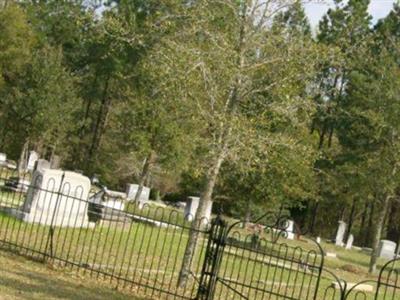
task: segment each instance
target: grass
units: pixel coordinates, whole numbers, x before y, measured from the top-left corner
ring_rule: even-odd
[[[129,281],[122,284],[132,286],[131,282],[148,286],[141,292],[146,295],[161,296],[161,293],[154,293],[153,287],[161,288],[167,292],[175,289],[181,261],[187,240],[187,229],[181,227],[173,226],[166,228],[160,228],[140,223],[119,224],[118,227],[104,221],[100,226],[93,228],[56,228],[53,237],[53,255],[57,264],[62,265],[74,270],[85,268],[84,273],[92,275],[97,278],[108,278],[113,276],[127,279]],[[3,214],[0,218],[0,239],[18,245],[21,254],[31,256],[39,259],[44,257],[38,253],[49,252],[49,246],[47,242],[49,234],[49,226],[42,226],[24,222]],[[186,288],[179,291],[180,294],[191,296],[195,294],[195,283],[192,278]],[[200,251],[196,256],[193,263],[196,273],[200,272],[201,263],[204,258],[204,252]],[[206,239],[201,239],[201,243],[205,244]],[[36,252],[20,248],[34,249]],[[64,264],[65,260],[74,264]],[[19,250],[11,246],[11,250]],[[205,248],[203,244],[201,250]]]
[[[112,284],[136,289],[137,294],[149,296],[154,299],[166,298],[168,292],[177,293],[182,296],[193,297],[197,289],[197,282],[192,276],[184,289],[176,289],[178,274],[188,238],[190,222],[185,221],[182,212],[171,209],[149,206],[141,210],[136,207],[128,207],[128,211],[139,216],[168,223],[168,227],[155,227],[146,223],[127,220],[121,223],[103,221],[94,228],[87,227],[75,228],[56,227],[50,240],[50,227],[24,222],[0,212],[0,241],[8,242],[2,246],[37,259],[45,258],[41,253],[52,253],[53,259],[46,258],[55,267],[71,273],[94,277],[100,281],[109,280]],[[294,241],[282,239],[277,245],[264,240],[263,251],[259,253],[246,249],[251,240],[245,229],[239,228],[230,235],[239,243],[227,246],[221,265],[219,277],[243,294],[247,294],[252,299],[263,299],[266,294],[256,288],[300,299],[308,299],[314,291],[318,275],[311,268],[304,268],[303,263],[319,267],[322,257],[316,244],[306,238]],[[323,251],[337,253],[338,258],[325,258],[324,267],[348,282],[359,282],[363,280],[377,280],[376,275],[370,276],[367,271],[369,256],[359,251],[347,250],[328,243],[322,243]],[[198,280],[205,255],[206,238],[202,236],[199,241],[199,247],[193,261],[193,274]],[[329,288],[334,278],[324,271],[321,278],[319,299],[326,299],[325,290],[331,294],[335,291]],[[216,299],[236,299],[237,295],[222,284],[217,284]],[[17,200],[23,196],[3,194],[4,198]],[[379,260],[379,267],[384,264],[386,260]],[[369,293],[365,299],[371,299],[373,294]],[[333,294],[329,299],[338,299]],[[248,283],[252,288],[244,287]],[[11,244],[20,246],[14,248]]]
[[[50,265],[44,265],[4,251],[0,251],[0,299],[9,300],[20,300],[27,299],[31,300],[52,299],[69,299],[84,300],[91,299],[95,300],[108,299],[126,299],[141,300],[146,298],[140,298],[126,291],[120,291],[110,287],[109,281],[106,282],[92,279],[88,276],[76,275],[78,274],[55,269]]]

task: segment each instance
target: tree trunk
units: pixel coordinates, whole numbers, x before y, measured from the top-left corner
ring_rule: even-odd
[[[103,92],[102,101],[95,126],[91,145],[88,153],[88,157],[87,162],[89,166],[92,161],[94,156],[97,151],[98,147],[100,144],[101,137],[103,133],[104,128],[109,110],[111,103],[111,99],[108,95],[109,82],[111,76],[109,75],[106,80]]]
[[[398,209],[399,204],[398,199],[394,200],[396,201],[393,201],[390,207],[390,210],[388,223],[387,238],[388,239],[392,241],[398,241],[400,238],[400,228],[399,207]],[[400,245],[399,242],[396,249],[400,249]]]
[[[88,103],[83,103],[83,108],[85,111],[84,117],[84,121],[78,132],[79,137],[82,138],[86,132],[87,126],[86,122],[88,121],[92,105],[93,101],[93,97],[90,97],[90,95],[86,101]],[[98,76],[96,72],[94,79],[93,78],[92,88],[94,91],[97,87]]]
[[[351,211],[349,216],[348,227],[346,238],[345,240],[347,241],[348,238],[351,233],[355,211],[356,206],[357,202],[357,198],[353,198],[352,206],[351,207]]]
[[[370,206],[370,211],[368,224],[367,231],[365,235],[365,240],[364,244],[365,246],[369,246],[370,245],[372,230],[373,232],[373,219],[375,211],[375,204],[373,201]]]
[[[157,189],[155,192],[155,200],[157,201],[161,201],[162,200],[160,190]]]
[[[149,155],[148,156],[145,161],[141,174],[139,181],[139,186],[136,194],[134,199],[135,203],[138,203],[139,200],[143,190],[146,180],[149,175],[151,171],[151,169],[155,162],[156,158],[156,154],[154,151],[150,151]]]
[[[368,213],[369,204],[368,201],[366,201],[363,213],[361,219],[361,223],[359,231],[360,243],[360,245],[365,246],[365,238],[360,238],[365,236],[365,225]]]
[[[199,235],[199,231],[206,208],[209,204],[212,199],[212,195],[221,166],[226,156],[226,152],[223,148],[209,169],[207,174],[206,183],[204,189],[202,193],[199,201],[199,205],[190,229],[189,236],[184,255],[180,272],[178,282],[178,287],[184,287],[186,283],[191,272],[191,267],[192,259],[195,253],[196,245]]]
[[[23,172],[24,173],[27,166],[28,149],[29,145],[29,141],[30,140],[26,139],[21,152],[18,164],[18,176],[21,177],[23,176]]]
[[[319,201],[317,201],[314,206],[313,210],[312,211],[312,219],[310,227],[310,233],[314,235],[315,233],[315,227],[316,219],[318,211],[319,205]]]
[[[245,216],[245,222],[244,226],[246,227],[247,224],[251,222],[251,210],[252,208],[249,202],[249,205],[247,205]]]
[[[374,273],[376,270],[376,264],[378,256],[378,251],[379,243],[381,238],[384,221],[385,216],[387,211],[390,200],[390,196],[386,196],[383,200],[382,207],[379,213],[375,228],[375,232],[373,242],[373,250],[370,261],[369,266],[369,273]]]
[[[216,149],[215,159],[208,170],[206,178],[206,183],[200,197],[198,208],[190,228],[188,240],[185,251],[178,280],[178,287],[182,287],[185,286],[191,271],[191,264],[196,248],[196,244],[199,236],[199,232],[205,211],[207,207],[211,202],[214,189],[220,170],[221,166],[225,159],[228,152],[229,144],[229,140],[231,135],[232,129],[231,125],[222,122],[219,133],[218,142],[218,146]],[[229,117],[234,114],[240,101],[239,91],[242,84],[242,74],[241,74],[244,63],[244,55],[245,29],[247,10],[247,5],[245,1],[241,8],[241,20],[237,47],[236,51],[237,59],[237,66],[239,70],[224,107],[225,107],[224,113]]]

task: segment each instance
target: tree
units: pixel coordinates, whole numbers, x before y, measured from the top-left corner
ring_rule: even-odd
[[[62,65],[62,52],[58,49],[45,47],[34,51],[31,62],[25,69],[23,73],[23,77],[13,86],[5,90],[2,98],[4,106],[3,111],[8,122],[9,131],[5,135],[6,140],[12,141],[14,136],[20,136],[21,140],[16,141],[21,146],[21,141],[27,141],[43,154],[44,148],[50,146],[54,149],[59,146],[63,148],[64,157],[68,153],[67,149],[69,144],[68,140],[71,133],[74,129],[76,109],[79,99],[75,93],[74,86],[74,78],[66,71]]]
[[[280,113],[282,118],[291,118],[294,123],[301,118],[302,112],[307,112],[310,103],[292,90],[292,84],[296,82],[306,82],[316,60],[316,52],[313,44],[297,40],[296,37],[279,35],[270,30],[268,24],[276,11],[283,9],[288,4],[281,1],[269,1],[265,3],[258,3],[247,1],[197,1],[182,8],[182,16],[177,20],[176,31],[162,39],[160,45],[149,57],[153,64],[152,69],[160,73],[164,80],[159,86],[178,101],[191,104],[195,117],[202,126],[194,134],[201,136],[202,160],[204,167],[204,181],[198,210],[192,225],[180,275],[180,286],[184,285],[190,273],[190,263],[194,252],[200,224],[206,207],[211,200],[222,166],[226,159],[236,159],[245,154],[240,152],[256,148],[266,152],[269,145],[275,142],[287,147],[296,141],[290,139],[278,141],[280,134],[277,128],[274,140],[274,122],[269,122],[269,116],[275,112]]]
[[[9,150],[13,153],[18,153],[19,150],[18,145],[15,149],[11,143],[5,143],[7,135],[18,120],[14,118],[10,118],[10,113],[16,114],[14,106],[5,99],[4,95],[7,95],[8,91],[13,90],[18,84],[19,79],[23,74],[26,67],[30,62],[36,41],[36,36],[29,25],[27,17],[25,13],[20,7],[15,4],[10,4],[0,9],[0,96],[0,121],[1,127],[0,143],[6,146],[4,151]],[[23,138],[15,134],[12,141],[19,144]]]
[[[373,252],[370,263],[370,272],[374,272],[376,268],[377,253],[386,214],[391,201],[396,195],[397,184],[399,177],[398,173],[400,144],[398,133],[400,128],[397,119],[400,109],[398,101],[400,69],[397,56],[391,51],[393,44],[384,42],[385,35],[379,34],[380,27],[385,25],[380,24],[377,28],[377,34],[371,44],[368,52],[361,53],[357,58],[358,68],[351,73],[348,85],[348,95],[343,105],[346,109],[347,115],[340,131],[343,142],[361,159],[360,164],[364,169],[363,173],[367,175],[375,203],[379,210],[378,217],[375,223],[375,231],[373,241]],[[388,31],[384,30],[385,33],[390,35]]]
[[[370,22],[371,18],[368,13],[369,0],[355,1],[348,1],[336,0],[334,9],[329,9],[319,24],[318,43],[326,46],[330,53],[329,58],[321,63],[314,85],[317,95],[315,99],[317,110],[312,122],[311,133],[318,137],[317,147],[319,151],[319,159],[314,163],[320,192],[313,210],[313,216],[317,215],[319,206],[325,203],[329,206],[332,201],[341,203],[344,208],[355,201],[353,192],[362,182],[351,181],[354,185],[349,185],[347,178],[357,179],[354,175],[356,162],[350,167],[353,156],[346,153],[346,145],[338,139],[337,132],[343,117],[347,115],[342,105],[347,93],[349,75],[356,66],[353,59],[358,53],[367,47],[367,42],[370,37]],[[338,217],[340,218],[344,216],[344,211]],[[324,224],[327,219],[324,214]]]

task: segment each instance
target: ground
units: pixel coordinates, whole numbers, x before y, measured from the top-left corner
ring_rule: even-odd
[[[108,281],[102,281],[91,279],[87,276],[84,277],[76,274],[71,274],[61,270],[53,270],[50,266],[28,260],[20,256],[17,256],[0,250],[0,299],[2,300],[43,299],[83,299],[87,300],[92,299],[118,299],[143,300],[143,298],[136,298],[127,291],[119,291],[111,287]]]

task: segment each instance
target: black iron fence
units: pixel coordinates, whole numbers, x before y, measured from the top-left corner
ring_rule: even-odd
[[[177,289],[177,278],[191,223],[183,218],[182,213],[171,209],[146,205],[142,207],[133,204],[123,210],[110,207],[108,203],[94,204],[88,196],[81,198],[82,193],[87,195],[84,185],[74,185],[64,178],[25,177],[17,179],[15,172],[3,169],[0,178],[0,243],[1,247],[33,258],[76,269],[98,278],[108,279],[115,284],[136,290],[141,294],[157,299],[171,295],[180,299],[191,299],[196,296],[199,276],[204,258],[204,253],[209,231],[208,225],[201,226],[198,230],[200,234],[196,253],[192,260],[193,275],[184,287]]]
[[[29,174],[18,177],[15,170],[2,169],[0,175],[0,247],[35,259],[75,269],[95,277],[105,279],[118,286],[135,290],[137,294],[156,299],[325,299],[337,300],[382,299],[392,300],[400,299],[399,260],[392,260],[382,268],[378,281],[372,283],[373,291],[360,290],[365,281],[351,287],[324,268],[324,253],[320,245],[309,239],[292,241],[284,238],[295,233],[288,230],[287,218],[267,216],[253,224],[238,222],[231,224],[218,217],[209,224],[204,218],[198,226],[192,224],[190,216],[184,216],[182,211],[147,204],[143,205],[128,204],[123,201],[101,201],[89,194],[89,183],[83,178],[67,172],[56,171],[44,173],[36,172],[32,178]],[[191,276],[183,287],[178,287],[178,278],[190,230],[194,226],[199,233],[195,252],[191,262]]]

